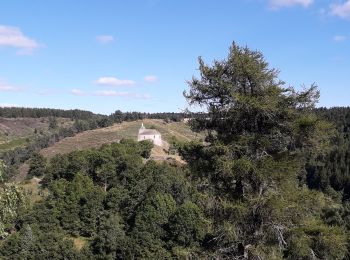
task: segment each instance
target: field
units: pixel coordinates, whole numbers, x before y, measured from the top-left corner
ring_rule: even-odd
[[[108,127],[84,132],[72,137],[66,138],[56,143],[52,146],[42,150],[41,153],[46,157],[50,158],[57,154],[62,154],[77,150],[82,150],[95,147],[99,147],[103,144],[115,142],[125,138],[137,140],[137,132],[143,122],[146,128],[156,128],[162,135],[163,140],[169,142],[172,136],[176,137],[178,140],[187,141],[198,139],[202,139],[204,135],[193,133],[185,123],[181,122],[165,123],[163,120],[147,119],[143,120],[129,122],[125,122]],[[157,156],[161,156],[162,153],[156,148]]]

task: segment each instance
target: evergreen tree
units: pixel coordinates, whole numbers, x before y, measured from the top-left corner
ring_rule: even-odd
[[[300,92],[295,91],[292,87],[284,88],[284,82],[279,79],[277,70],[271,69],[261,53],[245,47],[239,47],[235,43],[231,46],[227,60],[217,61],[211,66],[205,64],[203,60],[199,59],[200,79],[194,78],[189,82],[190,90],[184,93],[190,104],[207,107],[208,113],[206,117],[195,120],[196,130],[208,130],[207,140],[211,145],[192,144],[182,148],[182,155],[189,163],[194,181],[213,202],[206,205],[206,214],[214,220],[212,238],[209,243],[217,256],[267,259],[287,257],[294,259],[318,255],[331,260],[336,254],[340,258],[344,257],[346,250],[346,235],[341,228],[333,228],[322,222],[320,215],[325,204],[333,202],[317,192],[312,192],[302,186],[305,173],[305,161],[324,151],[329,143],[329,135],[333,133],[331,125],[314,116],[313,110],[319,96],[317,88],[313,86]],[[309,231],[316,221],[324,230],[321,237]],[[305,247],[303,252],[296,248],[300,243]],[[313,243],[303,243],[307,239],[311,239]]]
[[[42,155],[38,153],[35,153],[29,161],[29,170],[28,172],[29,176],[41,177],[42,176],[45,174],[46,164],[46,158]]]

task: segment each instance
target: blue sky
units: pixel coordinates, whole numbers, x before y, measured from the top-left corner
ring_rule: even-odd
[[[187,89],[186,80],[199,73],[197,59],[200,55],[209,63],[214,59],[224,59],[232,41],[262,51],[272,67],[281,70],[280,78],[299,89],[303,84],[307,86],[315,82],[321,90],[320,106],[350,106],[350,0],[176,0],[130,0],[126,1],[108,0],[55,0],[50,1],[38,0],[12,0],[0,2],[0,106],[14,105],[30,107],[77,108],[108,114],[116,110],[154,112],[171,111],[178,112],[188,106],[181,93]]]

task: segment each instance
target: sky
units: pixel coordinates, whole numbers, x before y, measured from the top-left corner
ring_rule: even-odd
[[[232,42],[262,52],[272,68],[280,69],[280,79],[297,89],[316,83],[321,91],[320,106],[350,106],[350,0],[150,0],[50,0],[12,1],[0,0],[0,106],[46,107],[68,109],[82,109],[109,115],[116,110],[151,112],[180,112],[188,106],[183,94],[188,88],[187,81],[198,74],[198,57],[200,56],[209,64],[215,59],[224,59]]]

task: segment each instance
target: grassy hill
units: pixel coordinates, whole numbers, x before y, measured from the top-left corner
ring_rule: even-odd
[[[137,139],[138,130],[143,122],[146,128],[156,128],[162,135],[163,140],[169,142],[172,136],[176,137],[178,140],[187,141],[198,139],[202,139],[203,135],[192,132],[187,124],[180,122],[165,123],[163,120],[151,119],[144,119],[146,120],[141,120],[129,122],[125,122],[108,127],[84,132],[78,134],[73,137],[68,137],[41,151],[44,156],[50,158],[57,154],[67,153],[76,150],[81,150],[95,147],[99,147],[104,144],[115,142],[124,138],[133,139]],[[159,148],[154,150],[159,153]]]

